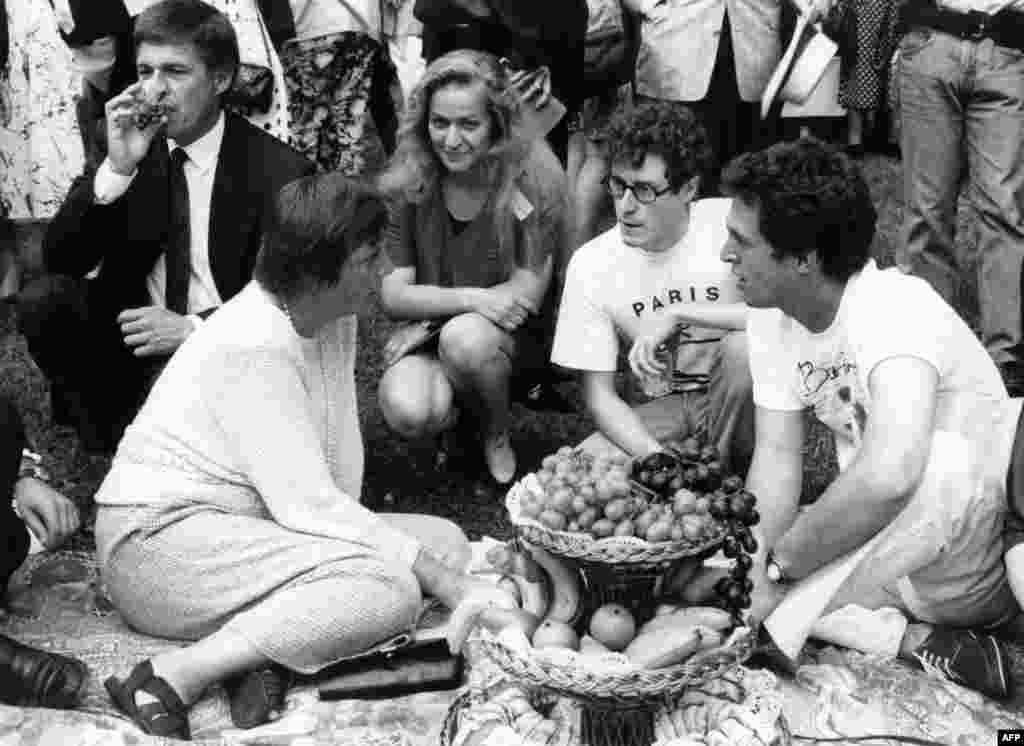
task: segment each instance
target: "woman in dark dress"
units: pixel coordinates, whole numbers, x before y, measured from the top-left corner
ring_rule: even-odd
[[[388,426],[405,437],[433,436],[451,431],[460,416],[480,435],[488,470],[499,484],[509,483],[516,473],[516,457],[509,437],[511,380],[526,364],[530,352],[546,361],[545,306],[555,258],[563,255],[567,238],[567,191],[565,174],[545,141],[523,135],[519,99],[510,89],[505,70],[491,54],[461,49],[434,60],[411,95],[395,156],[381,180],[381,187],[397,199],[386,244],[394,269],[382,282],[382,301],[390,316],[410,322],[399,327],[385,349],[386,371],[379,385],[379,401]],[[421,339],[424,321],[434,324],[440,331],[430,344]]]

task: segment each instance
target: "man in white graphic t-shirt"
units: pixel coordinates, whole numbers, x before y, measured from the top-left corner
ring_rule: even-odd
[[[655,100],[616,112],[605,134],[611,166],[607,184],[615,203],[617,226],[577,249],[568,266],[552,352],[553,363],[582,372],[584,399],[600,430],[581,444],[589,452],[623,451],[637,458],[659,450],[666,439],[704,434],[718,447],[725,469],[744,473],[753,445],[751,386],[744,334],[746,312],[727,264],[718,256],[725,239],[729,199],[693,199],[711,159],[706,134],[685,104]],[[639,380],[650,401],[633,408],[619,393],[616,382],[621,342],[628,346],[640,338],[657,347],[662,358],[657,368]]]
[[[756,410],[756,446],[746,485],[756,496],[762,519],[757,531],[760,547],[753,566],[753,612],[778,648],[793,657],[809,634],[865,651],[903,657],[938,675],[996,698],[1008,697],[1011,683],[1005,651],[991,632],[1020,614],[1007,581],[1002,559],[1006,474],[1021,402],[1009,398],[992,359],[960,316],[924,281],[893,269],[880,270],[869,254],[877,217],[865,181],[853,162],[830,145],[803,139],[737,158],[723,172],[723,187],[733,198],[723,259],[732,263],[740,291],[750,307],[747,330]],[[803,470],[804,412],[808,409],[833,432],[841,472],[812,506],[799,510]]]

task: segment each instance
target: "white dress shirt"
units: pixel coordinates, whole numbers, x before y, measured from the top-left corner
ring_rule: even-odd
[[[191,246],[190,251],[191,273],[188,294],[188,313],[193,314],[221,305],[222,301],[213,278],[209,257],[209,225],[213,187],[219,155],[225,129],[225,117],[222,113],[214,127],[206,134],[185,148],[188,159],[183,166],[189,193]],[[97,204],[108,204],[123,195],[135,178],[135,173],[126,176],[115,173],[106,159],[96,173],[94,188]],[[152,305],[165,306],[166,268],[165,258],[161,253],[147,279],[147,288]],[[173,140],[167,140],[171,152],[177,147]],[[190,317],[197,322],[199,317]]]

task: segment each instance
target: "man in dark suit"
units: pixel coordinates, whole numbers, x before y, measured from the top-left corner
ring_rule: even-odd
[[[284,184],[315,171],[313,165],[292,149],[242,119],[224,112],[221,99],[231,86],[240,59],[235,33],[226,16],[200,0],[162,0],[137,16],[134,33],[139,81],[106,103],[108,154],[101,164],[78,178],[47,232],[43,249],[48,275],[28,286],[20,296],[20,327],[33,357],[51,384],[55,419],[75,426],[88,449],[110,450],[139,408],[151,384],[170,355],[207,316],[249,282],[270,201]],[[164,111],[149,122],[139,120],[140,99],[159,102]]]

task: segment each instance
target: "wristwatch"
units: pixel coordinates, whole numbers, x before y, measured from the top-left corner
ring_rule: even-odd
[[[766,556],[766,575],[771,581],[777,584],[787,584],[790,580],[784,573],[782,568],[776,560],[772,551],[769,551]]]

